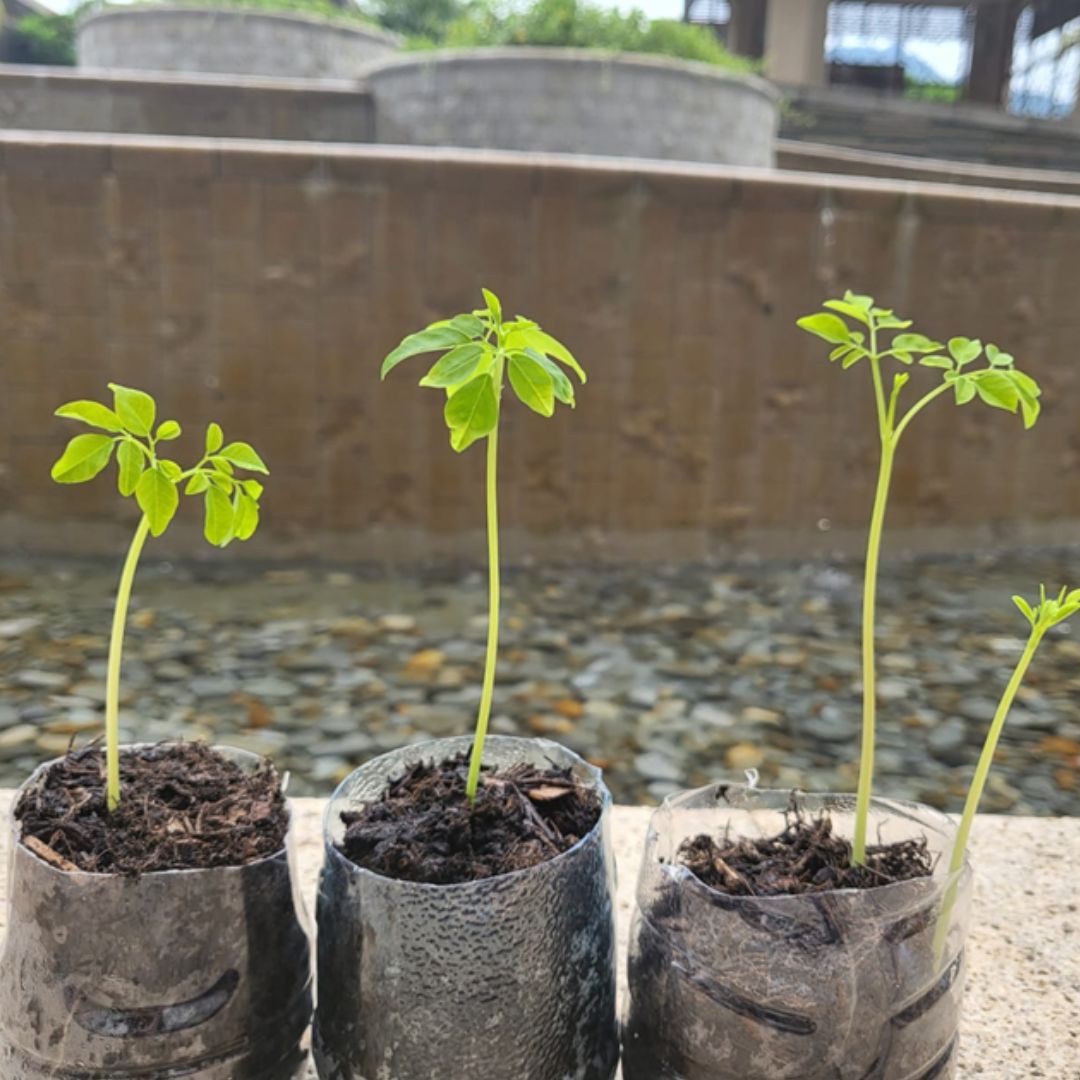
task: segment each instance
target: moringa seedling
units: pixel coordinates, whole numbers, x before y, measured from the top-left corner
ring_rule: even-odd
[[[863,721],[853,854],[855,864],[865,863],[867,831],[875,758],[875,648],[874,637],[877,573],[885,514],[896,451],[902,436],[916,416],[933,401],[951,390],[957,405],[963,406],[977,398],[989,406],[1021,414],[1025,428],[1032,428],[1040,413],[1040,389],[1035,380],[1015,367],[1014,358],[994,345],[964,337],[952,337],[946,345],[910,330],[913,321],[897,317],[892,310],[876,306],[872,297],[846,292],[843,299],[824,301],[825,311],[799,318],[797,325],[834,346],[828,357],[846,370],[866,359],[871,373],[881,447],[878,476],[868,538],[864,583],[862,623]],[[902,393],[911,376],[908,371],[897,371],[887,392],[883,367],[886,361],[940,371],[941,380],[904,410],[900,405]],[[971,367],[982,358],[982,367]]]
[[[476,442],[487,437],[486,490],[489,573],[489,619],[484,676],[466,788],[470,803],[475,801],[492,702],[499,633],[500,579],[497,495],[498,428],[505,375],[518,399],[545,418],[553,415],[557,403],[575,407],[574,387],[560,364],[570,369],[584,385],[587,375],[568,349],[530,320],[520,317],[504,322],[500,300],[490,291],[483,289],[484,308],[433,323],[406,338],[382,361],[382,379],[401,362],[419,354],[442,353],[418,385],[443,390],[446,396],[444,412],[452,448],[460,453]]]
[[[188,470],[162,454],[162,445],[178,438],[182,432],[179,423],[170,419],[156,424],[157,407],[153,398],[145,392],[111,383],[113,408],[90,400],[73,401],[55,410],[58,417],[79,420],[103,433],[75,435],[51,470],[52,480],[66,485],[91,481],[106,468],[115,455],[120,495],[134,496],[142,514],[121,573],[113,619],[106,681],[106,795],[108,811],[113,812],[120,804],[119,735],[118,709],[120,672],[128,606],[138,561],[148,535],[159,536],[166,530],[178,509],[181,484],[186,495],[203,495],[205,508],[204,536],[211,544],[222,547],[251,537],[259,524],[259,501],[264,488],[258,480],[235,476],[236,468],[267,475],[268,469],[256,451],[246,442],[225,443],[220,425],[211,422],[206,430],[203,457]]]
[[[943,906],[943,915],[934,936],[939,956],[949,927],[949,918],[957,890],[957,875],[963,865],[973,823],[994,759],[1000,737],[1023,679],[1047,631],[1064,622],[1080,610],[1080,589],[1072,590],[1063,587],[1056,597],[1047,597],[1045,586],[1041,586],[1039,600],[1034,606],[1021,596],[1012,596],[1013,601],[1029,623],[1030,630],[1027,642],[1004,690],[992,720],[968,791],[949,862],[949,873],[952,878]]]

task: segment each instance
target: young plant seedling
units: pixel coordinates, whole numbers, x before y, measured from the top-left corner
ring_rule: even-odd
[[[1013,596],[1013,601],[1029,623],[1030,630],[1027,642],[1003,693],[991,722],[966,799],[949,862],[949,873],[952,878],[943,906],[943,915],[938,923],[935,940],[939,957],[947,934],[958,883],[957,876],[963,865],[973,823],[993,762],[1000,736],[1004,728],[1016,696],[1029,667],[1047,631],[1064,622],[1080,610],[1080,589],[1070,591],[1063,587],[1057,597],[1047,597],[1045,585],[1040,587],[1039,601],[1033,606],[1021,596]]]
[[[171,418],[155,426],[157,409],[154,399],[145,392],[110,383],[114,407],[87,400],[72,401],[55,410],[58,417],[81,421],[104,434],[77,434],[51,470],[53,480],[64,485],[90,481],[105,469],[115,454],[118,470],[118,486],[121,496],[134,496],[142,514],[122,570],[114,612],[107,670],[106,699],[107,810],[115,811],[120,802],[119,735],[118,715],[120,672],[128,606],[138,561],[148,535],[157,537],[164,533],[178,509],[180,485],[187,495],[203,495],[205,507],[204,535],[210,543],[224,548],[234,539],[244,541],[253,535],[259,523],[259,501],[264,488],[258,480],[237,478],[236,468],[267,475],[269,469],[248,442],[225,443],[220,425],[211,422],[206,431],[203,457],[188,470],[162,454],[162,445],[181,436],[181,425]]]
[[[857,865],[865,862],[868,821],[875,759],[876,674],[874,633],[878,563],[890,483],[898,444],[911,423],[931,402],[952,390],[956,405],[964,406],[977,398],[989,406],[1021,414],[1025,428],[1032,428],[1040,413],[1040,389],[1035,380],[1015,367],[1014,358],[994,345],[963,337],[952,337],[946,345],[910,330],[913,321],[897,317],[892,310],[875,306],[873,298],[848,292],[840,300],[827,300],[823,305],[827,310],[798,319],[798,326],[833,345],[829,361],[839,361],[845,370],[866,359],[873,386],[881,448],[877,484],[869,531],[865,569],[862,623],[863,709],[862,740],[852,858]],[[890,390],[886,391],[884,363],[895,362],[909,368],[914,364],[941,372],[941,381],[903,410],[900,404],[902,393],[911,376],[907,370],[894,373]],[[982,366],[971,367],[982,358]]]
[[[460,453],[481,439],[487,438],[486,489],[489,575],[489,620],[484,676],[466,788],[469,803],[475,802],[492,703],[499,634],[500,581],[497,495],[498,428],[505,375],[520,402],[546,418],[552,416],[557,402],[575,407],[574,387],[560,364],[570,369],[584,385],[587,375],[568,349],[533,322],[520,316],[504,322],[500,301],[491,291],[483,289],[484,307],[431,325],[405,338],[382,362],[382,379],[400,363],[419,354],[442,353],[418,385],[443,390],[446,396],[444,415],[453,449]]]

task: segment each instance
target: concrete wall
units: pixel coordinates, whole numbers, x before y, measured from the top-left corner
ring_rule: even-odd
[[[840,372],[793,322],[825,296],[852,286],[879,295],[935,335],[978,334],[1009,349],[1043,382],[1048,407],[1036,430],[1024,434],[1016,417],[973,404],[958,410],[945,400],[918,420],[898,462],[889,544],[950,547],[997,538],[1071,539],[1080,516],[1079,336],[1080,202],[1077,198],[709,167],[470,152],[7,133],[0,146],[0,545],[38,550],[123,550],[133,519],[111,480],[58,489],[47,472],[74,425],[50,418],[59,401],[102,394],[107,379],[146,387],[187,427],[176,456],[198,454],[199,424],[212,417],[261,448],[272,467],[262,531],[250,555],[306,554],[357,559],[482,553],[483,452],[452,453],[447,444],[438,395],[415,387],[422,363],[379,384],[378,362],[407,330],[475,304],[482,283],[499,290],[508,309],[531,315],[573,347],[592,375],[576,410],[545,421],[508,401],[502,443],[502,513],[507,557],[666,557],[861,549],[874,481],[875,433],[866,371]],[[202,551],[199,507],[189,506],[157,552]]]
[[[1080,195],[1080,173],[1047,169],[1013,168],[876,152],[784,139],[777,142],[777,166],[785,170],[905,180]]]
[[[358,82],[271,79],[246,76],[171,75],[166,73],[119,74],[85,69],[71,70],[12,65],[0,67],[0,126],[10,129],[77,132],[84,131],[320,141],[368,142],[374,138],[374,113],[370,96]]]
[[[264,75],[301,78],[347,78],[356,75],[368,62],[393,52],[401,44],[396,37],[371,27],[288,14],[268,13],[247,9],[175,7],[157,5],[150,7],[115,8],[98,11],[80,20],[77,32],[77,50],[80,67]]]
[[[733,76],[710,65],[572,49],[511,48],[418,53],[397,58],[372,68],[367,77],[377,105],[377,142],[409,145],[437,145],[596,154],[761,166],[772,164],[778,96],[763,80]]]
[[[911,101],[884,94],[844,88],[785,87],[787,106],[782,118],[781,137],[788,140],[801,140],[872,151],[1013,167],[1080,171],[1080,125],[1068,120],[1052,120],[1013,116],[986,106]]]

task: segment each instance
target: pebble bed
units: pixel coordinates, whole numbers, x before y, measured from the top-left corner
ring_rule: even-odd
[[[550,736],[602,766],[617,802],[651,803],[678,789],[758,770],[765,786],[853,790],[860,718],[860,566],[853,563],[518,568],[506,571],[502,641],[492,728],[497,733]],[[130,616],[123,675],[121,724],[124,740],[207,739],[269,755],[289,774],[292,794],[325,795],[357,764],[404,743],[470,732],[478,700],[486,623],[486,576],[474,569],[292,569],[147,562],[140,570]],[[879,717],[876,791],[958,811],[1001,689],[1021,648],[1027,626],[1008,598],[1016,591],[1032,597],[1040,581],[1080,583],[1080,552],[1029,552],[1005,556],[886,562],[879,591]],[[101,735],[107,646],[118,563],[0,559],[0,786],[17,786],[39,762]],[[981,810],[1022,814],[1080,814],[1080,621],[1046,638],[1004,736]]]

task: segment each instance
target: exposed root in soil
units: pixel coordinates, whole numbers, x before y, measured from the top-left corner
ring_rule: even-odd
[[[201,743],[175,743],[125,751],[121,754],[121,806],[111,815],[106,807],[104,754],[98,745],[70,752],[21,796],[15,811],[24,845],[60,869],[134,876],[156,871],[241,866],[275,854],[283,848],[289,820],[278,774],[268,761],[250,773]]]
[[[831,819],[825,812],[811,819],[793,806],[786,814],[785,828],[776,836],[761,838],[698,835],[682,842],[675,859],[708,886],[733,896],[775,896],[825,892],[840,889],[866,889],[930,876],[935,866],[925,838],[868,846],[865,866],[852,866],[852,843],[834,833]]]
[[[347,828],[341,850],[354,863],[390,878],[433,884],[462,883],[533,867],[571,848],[594,827],[602,806],[596,792],[576,784],[569,769],[540,770],[524,763],[499,772],[483,771],[475,804],[470,808],[465,795],[468,759],[464,753],[439,764],[420,762],[392,783],[381,800],[340,815]]]

